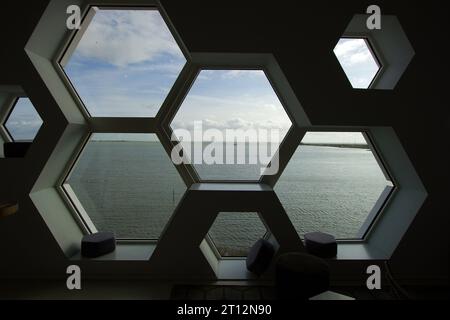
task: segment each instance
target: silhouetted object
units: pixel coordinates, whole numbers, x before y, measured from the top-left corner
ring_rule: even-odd
[[[20,158],[25,156],[28,150],[32,143],[33,142],[7,142],[5,143],[4,144],[4,154],[5,158]]]
[[[320,232],[313,232],[305,234],[304,239],[305,246],[308,253],[324,258],[331,258],[336,257],[337,253],[337,243],[335,237],[329,234],[324,233]]]
[[[93,258],[101,256],[114,251],[116,246],[116,242],[114,234],[110,232],[100,232],[84,236],[82,240],[81,251],[82,256],[90,258]]]
[[[259,239],[251,248],[247,256],[246,263],[247,268],[250,272],[254,273],[259,276],[267,270],[271,263],[275,253],[275,250],[272,244],[268,241],[264,239]]]
[[[329,290],[329,267],[323,259],[309,254],[299,253],[286,253],[279,257],[276,264],[276,294],[278,299],[282,299],[305,300]]]
[[[3,218],[14,214],[18,212],[19,207],[17,202],[3,202],[5,203],[0,203],[0,218]]]

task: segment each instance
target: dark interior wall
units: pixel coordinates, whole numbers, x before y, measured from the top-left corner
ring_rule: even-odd
[[[393,272],[405,280],[430,281],[448,281],[449,223],[450,210],[447,201],[449,194],[448,131],[450,127],[448,99],[444,98],[448,81],[448,51],[443,40],[448,38],[445,1],[428,1],[422,5],[408,1],[376,1],[384,14],[396,14],[417,54],[393,91],[356,91],[351,89],[331,50],[354,14],[364,12],[368,5],[376,3],[367,1],[196,1],[162,0],[165,9],[189,50],[194,51],[238,52],[273,52],[314,125],[366,125],[393,126],[428,192],[429,196],[392,258]],[[22,204],[22,211],[19,215],[0,221],[0,277],[19,276],[50,276],[62,273],[67,263],[40,216],[35,212],[30,201]],[[47,4],[44,0],[29,1],[2,1],[0,13],[0,31],[2,42],[0,49],[0,85],[43,86],[37,73],[23,50],[24,46]],[[145,263],[131,267],[119,262],[114,267],[129,273],[139,270],[145,273]],[[2,197],[7,197],[8,189],[5,177],[0,177]],[[336,114],[347,120],[337,122]],[[40,97],[30,97],[36,101]]]

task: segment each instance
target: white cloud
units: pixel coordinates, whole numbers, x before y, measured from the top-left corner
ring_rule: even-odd
[[[162,63],[160,62],[156,64],[156,63],[140,65],[135,65],[129,66],[127,67],[127,71],[132,72],[156,72],[163,73],[167,75],[178,76],[178,75],[184,64],[180,61],[171,61],[166,63]]]
[[[182,54],[165,23],[157,10],[103,10],[99,9],[88,27],[77,48],[77,53],[84,57],[96,59],[121,67],[131,64],[154,60],[158,55],[167,54],[176,57],[182,57]]]
[[[245,120],[240,118],[234,118],[221,120],[219,121],[206,118],[207,119],[197,120],[201,121],[202,129],[204,130],[215,129],[224,132],[228,129],[235,130],[279,130],[286,133],[289,128],[285,123],[273,121],[272,120],[254,121]],[[194,122],[181,121],[177,120],[171,125],[173,129],[185,129],[189,131],[193,131],[194,127]]]
[[[221,73],[221,77],[224,79],[228,79],[241,78],[245,76],[248,77],[264,77],[265,73],[261,70],[225,70],[227,71]]]
[[[364,52],[358,52],[354,54],[349,57],[349,63],[356,64],[366,63],[369,62],[369,64],[372,58],[370,52],[366,51]]]
[[[43,124],[42,120],[36,119],[32,120],[22,119],[17,119],[15,120],[8,121],[6,125],[9,126],[15,126],[20,128],[27,127],[39,127]]]
[[[307,132],[302,141],[304,143],[320,143],[341,144],[365,144],[367,143],[363,135],[359,132]]]
[[[334,49],[335,54],[339,59],[341,63],[350,64],[356,64],[369,63],[373,61],[372,55],[363,39],[341,39]]]
[[[341,39],[335,47],[334,52],[347,76],[354,88],[367,88],[371,83],[379,68],[378,64],[364,39]]]

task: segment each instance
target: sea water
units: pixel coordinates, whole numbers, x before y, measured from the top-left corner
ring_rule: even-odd
[[[91,141],[85,148],[67,182],[72,188],[97,229],[103,231],[113,231],[118,238],[154,239],[158,238],[183,195],[186,187],[170,158],[159,142],[113,141]],[[339,238],[354,238],[385,187],[387,182],[370,149],[302,145],[297,150],[274,188],[296,230],[301,235],[307,232],[318,231],[328,232]],[[251,214],[220,214],[210,233],[218,247],[244,250],[266,232],[265,227],[260,221],[256,213]],[[200,165],[196,168],[202,177],[220,179],[231,177],[254,177],[260,167],[241,165],[237,166],[229,165],[208,166]]]

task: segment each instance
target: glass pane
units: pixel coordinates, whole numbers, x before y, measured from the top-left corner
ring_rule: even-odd
[[[35,109],[29,98],[19,98],[15,104],[5,124],[5,126],[14,141],[30,141],[34,139],[38,132],[43,122],[39,115]]]
[[[360,229],[385,188],[392,185],[386,178],[368,145],[361,133],[329,132],[311,132],[305,136],[276,185],[275,190],[296,229],[301,237],[306,233],[318,231],[331,234],[340,239],[353,239],[358,237]]]
[[[249,250],[254,244],[258,240],[264,236],[266,232],[266,228],[260,219],[257,213],[249,213],[237,212],[233,213],[227,212],[219,213],[219,214],[209,232],[209,234],[214,244],[222,257],[244,257],[248,255]]]
[[[70,185],[76,196],[94,224],[99,231],[110,231],[115,233],[117,238],[144,239],[158,239],[164,227],[185,191],[186,187],[160,142],[154,134],[94,134],[83,151],[66,183]]]
[[[262,70],[202,70],[170,125],[175,135],[183,147],[188,157],[202,180],[259,180],[264,169],[270,161],[287,133],[291,125],[290,119],[283,107],[265,74]],[[209,155],[213,155],[213,162],[207,160]]]
[[[186,60],[165,22],[157,10],[103,9],[97,7],[97,11],[71,56],[64,70],[90,114],[95,117],[151,117],[155,116],[184,65]]]
[[[366,89],[369,87],[380,68],[380,67],[377,61],[368,45],[367,40],[355,38],[341,38],[335,48],[334,52],[339,61],[353,88]]]

